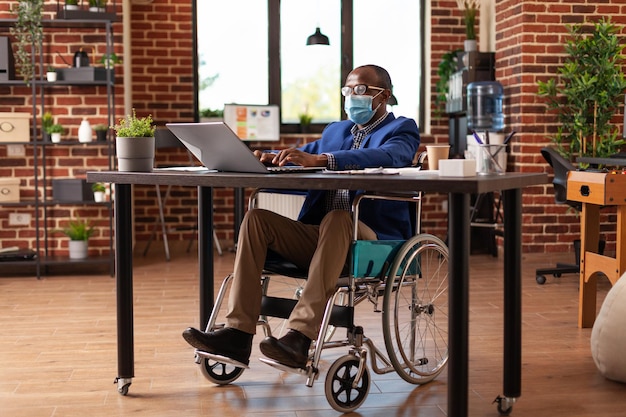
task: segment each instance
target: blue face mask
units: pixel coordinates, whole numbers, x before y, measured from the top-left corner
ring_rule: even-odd
[[[346,97],[344,108],[350,120],[356,124],[362,125],[370,121],[373,116],[380,106],[380,103],[376,109],[372,109],[373,97],[368,95],[357,95],[351,94]]]

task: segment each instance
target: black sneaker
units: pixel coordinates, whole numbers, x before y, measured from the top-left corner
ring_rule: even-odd
[[[227,328],[229,327],[210,332],[203,332],[194,328],[188,328],[182,334],[183,338],[192,346],[198,350],[213,354],[221,355],[241,363],[248,365],[251,351],[253,335],[234,328]]]

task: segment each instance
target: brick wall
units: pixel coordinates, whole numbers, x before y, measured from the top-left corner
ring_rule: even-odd
[[[522,0],[497,0],[496,5],[496,77],[505,87],[505,109],[507,130],[515,129],[518,133],[511,147],[509,169],[525,172],[552,172],[538,152],[548,144],[547,134],[555,130],[554,118],[546,114],[545,107],[536,94],[536,82],[554,73],[561,58],[566,24],[609,15],[615,23],[626,25],[626,5],[620,0],[563,2],[559,0],[530,1]],[[150,113],[160,127],[170,121],[187,121],[193,118],[191,0],[155,0],[150,5],[132,5],[132,84],[133,104],[139,115]],[[579,219],[564,206],[554,205],[551,184],[524,189],[523,251],[528,252],[570,252],[570,242],[579,232]],[[105,117],[104,87],[63,87],[47,97],[45,103],[59,121],[68,127],[68,138],[76,141],[78,125],[85,115],[95,124]],[[431,81],[434,96],[437,67],[442,55],[450,49],[462,48],[465,35],[461,15],[454,0],[432,0]],[[88,169],[107,169],[106,145],[51,146],[47,163],[56,177],[82,177]],[[98,43],[94,56],[102,55],[101,35],[87,30],[71,29],[46,36],[45,61],[62,64],[57,52],[69,60],[78,48]],[[174,187],[166,208],[168,224],[191,226],[195,223],[195,190]],[[0,147],[0,176],[22,178],[22,199],[33,195],[32,172],[32,147],[26,146],[26,158],[7,158],[6,147]],[[135,188],[136,239],[141,242],[148,238],[157,212],[154,187]],[[219,237],[225,246],[233,245],[232,189],[215,190],[215,219]],[[32,111],[31,90],[24,86],[0,87],[0,111]],[[430,195],[427,199],[424,215],[425,230],[443,237],[446,229],[446,214],[442,209],[444,196]],[[23,210],[0,210],[0,245],[9,246],[34,239],[33,227],[7,227],[8,212]],[[432,134],[423,136],[422,143],[446,143],[448,133],[446,116],[434,116],[431,125]],[[51,226],[76,211],[82,216],[98,215],[89,208],[60,206],[49,220]],[[123,68],[117,65],[115,90],[117,118],[123,116]],[[614,214],[604,215],[602,229],[610,243],[615,239],[611,230]],[[123,60],[120,22],[114,25],[115,51]],[[186,157],[183,151],[175,150],[159,159],[163,164]],[[16,0],[0,2],[0,18],[12,18],[9,11]],[[56,7],[56,0],[46,0],[46,16],[51,16]],[[174,240],[187,240],[192,232],[181,232],[169,237]],[[92,242],[92,251],[107,252],[108,244],[98,247]],[[106,226],[97,238],[106,242]],[[93,62],[94,51],[87,49]]]

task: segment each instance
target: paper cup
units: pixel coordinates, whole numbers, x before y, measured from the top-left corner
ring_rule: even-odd
[[[443,159],[448,159],[449,155],[450,145],[426,145],[427,154],[427,158],[429,170],[439,170],[439,161]]]

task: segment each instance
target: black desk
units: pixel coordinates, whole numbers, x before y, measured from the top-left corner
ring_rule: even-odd
[[[133,329],[133,297],[131,184],[197,186],[198,190],[200,320],[199,327],[204,327],[211,312],[214,296],[212,229],[212,187],[266,187],[282,189],[366,189],[370,191],[420,191],[449,194],[449,350],[448,379],[448,415],[456,417],[468,416],[468,335],[470,219],[470,195],[498,191],[502,192],[504,203],[504,365],[503,397],[514,400],[521,395],[521,192],[523,187],[547,183],[547,176],[543,174],[508,173],[501,175],[460,178],[445,178],[423,173],[417,176],[317,174],[283,174],[265,175],[238,173],[201,173],[162,171],[151,173],[113,172],[87,172],[88,182],[115,182],[115,209],[118,343],[118,392],[126,394],[134,374]]]

